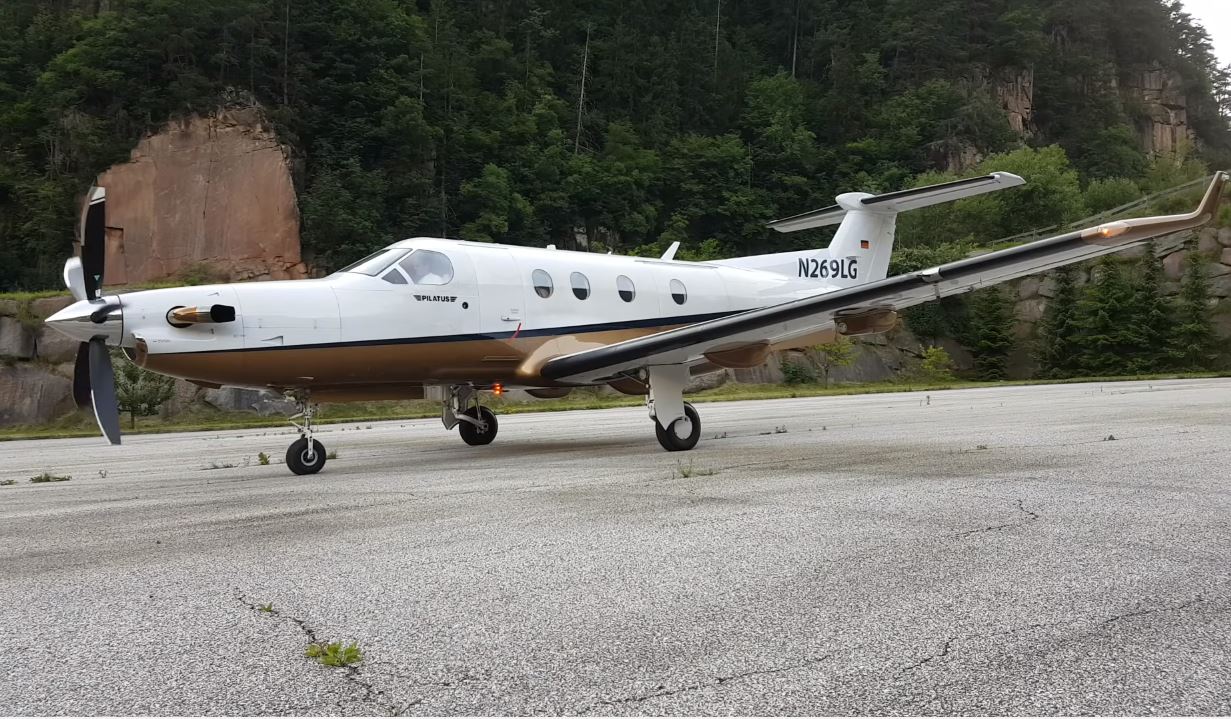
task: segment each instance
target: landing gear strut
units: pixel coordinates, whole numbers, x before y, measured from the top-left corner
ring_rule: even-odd
[[[448,388],[448,393],[442,409],[442,422],[447,430],[457,427],[462,440],[473,447],[489,444],[494,440],[498,430],[498,424],[495,414],[490,409],[479,404],[478,393],[474,388],[468,385],[453,385]]]
[[[695,448],[700,436],[701,425],[698,413],[692,405],[683,401],[683,390],[689,378],[688,368],[684,365],[650,366],[647,370],[649,389],[647,404],[649,413],[655,424],[656,435],[662,447],[668,451],[686,451]]]
[[[286,464],[295,475],[315,474],[323,468],[327,458],[323,444],[313,438],[313,418],[318,409],[317,405],[311,403],[306,393],[295,397],[298,413],[291,417],[291,424],[299,430],[300,438],[291,444],[286,454]],[[302,419],[302,424],[296,423],[294,419]]]

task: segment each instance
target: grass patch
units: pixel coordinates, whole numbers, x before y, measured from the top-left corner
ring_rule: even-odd
[[[305,651],[305,656],[317,660],[321,665],[336,667],[345,667],[360,663],[364,658],[362,651],[355,641],[348,645],[344,645],[340,642],[310,644]]]
[[[42,299],[54,297],[62,297],[68,294],[63,290],[41,290],[39,291],[17,291],[0,293],[0,300],[9,300],[21,303],[27,303],[38,299]]]
[[[954,380],[933,381],[914,379],[824,387],[819,384],[732,384],[688,395],[687,401],[697,403],[906,392],[935,392],[954,389],[1177,379],[1199,379],[1231,376],[1228,372],[1172,373],[1116,377],[1001,381],[997,382]],[[124,430],[130,434],[274,428],[292,433],[284,417],[260,417],[252,413],[199,410],[168,420],[155,416],[138,418],[136,428]],[[642,397],[600,393],[588,388],[580,388],[565,398],[550,400],[523,400],[504,397],[486,397],[483,403],[502,415],[524,413],[600,409],[644,406]],[[320,425],[440,417],[440,403],[433,401],[407,401],[323,405],[315,420]],[[49,438],[94,437],[99,434],[93,417],[89,410],[76,412],[46,425],[0,428],[0,441]]]
[[[32,477],[28,480],[32,483],[47,483],[71,481],[71,475],[54,475],[48,472],[43,473]]]

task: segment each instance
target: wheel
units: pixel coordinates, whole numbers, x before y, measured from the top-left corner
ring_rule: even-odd
[[[700,437],[701,425],[698,413],[691,404],[684,403],[685,417],[674,421],[667,429],[663,429],[657,421],[654,422],[657,437],[662,447],[668,451],[687,451],[695,447]]]
[[[498,425],[495,414],[486,407],[472,408],[464,410],[463,414],[476,419],[485,424],[482,428],[464,420],[458,424],[459,434],[466,443],[473,446],[489,445],[494,439],[497,433]]]
[[[326,462],[326,453],[322,444],[318,440],[313,439],[313,457],[309,460],[308,455],[308,440],[303,437],[291,444],[287,451],[286,460],[287,465],[294,474],[299,475],[315,474],[321,470]]]

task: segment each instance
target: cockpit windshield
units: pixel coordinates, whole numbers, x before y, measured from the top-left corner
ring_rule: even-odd
[[[411,251],[407,249],[383,249],[337,271],[337,273],[356,273],[374,276],[380,273],[395,263]]]

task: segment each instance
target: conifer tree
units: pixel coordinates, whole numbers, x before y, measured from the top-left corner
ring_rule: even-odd
[[[1065,266],[1058,269],[1053,276],[1055,284],[1054,295],[1047,305],[1039,327],[1039,342],[1037,346],[1036,358],[1040,366],[1040,375],[1049,378],[1071,377],[1077,369],[1079,352],[1078,337],[1080,330],[1078,314],[1078,291],[1074,281],[1074,267]]]
[[[1081,330],[1076,339],[1079,350],[1077,366],[1080,373],[1089,376],[1114,376],[1129,373],[1129,357],[1134,344],[1131,336],[1133,290],[1127,280],[1121,263],[1107,257],[1100,261],[1094,270],[1094,279],[1086,288],[1078,307]]]
[[[1008,298],[1001,287],[992,287],[972,294],[967,329],[968,343],[974,356],[976,373],[980,379],[991,380],[1003,379],[1006,375],[1007,357],[1013,345],[1013,312]]]
[[[1161,260],[1156,256],[1154,243],[1149,243],[1147,250],[1138,263],[1136,275],[1133,279],[1133,298],[1129,316],[1124,319],[1124,329],[1131,345],[1128,357],[1128,372],[1136,374],[1150,373],[1162,371],[1168,363],[1173,323],[1171,304],[1161,291],[1163,272]]]
[[[1177,306],[1175,332],[1171,350],[1171,357],[1177,369],[1193,371],[1209,369],[1215,357],[1214,348],[1214,336],[1209,307],[1210,296],[1204,258],[1196,250],[1190,250],[1186,262],[1186,270],[1181,283]]]

